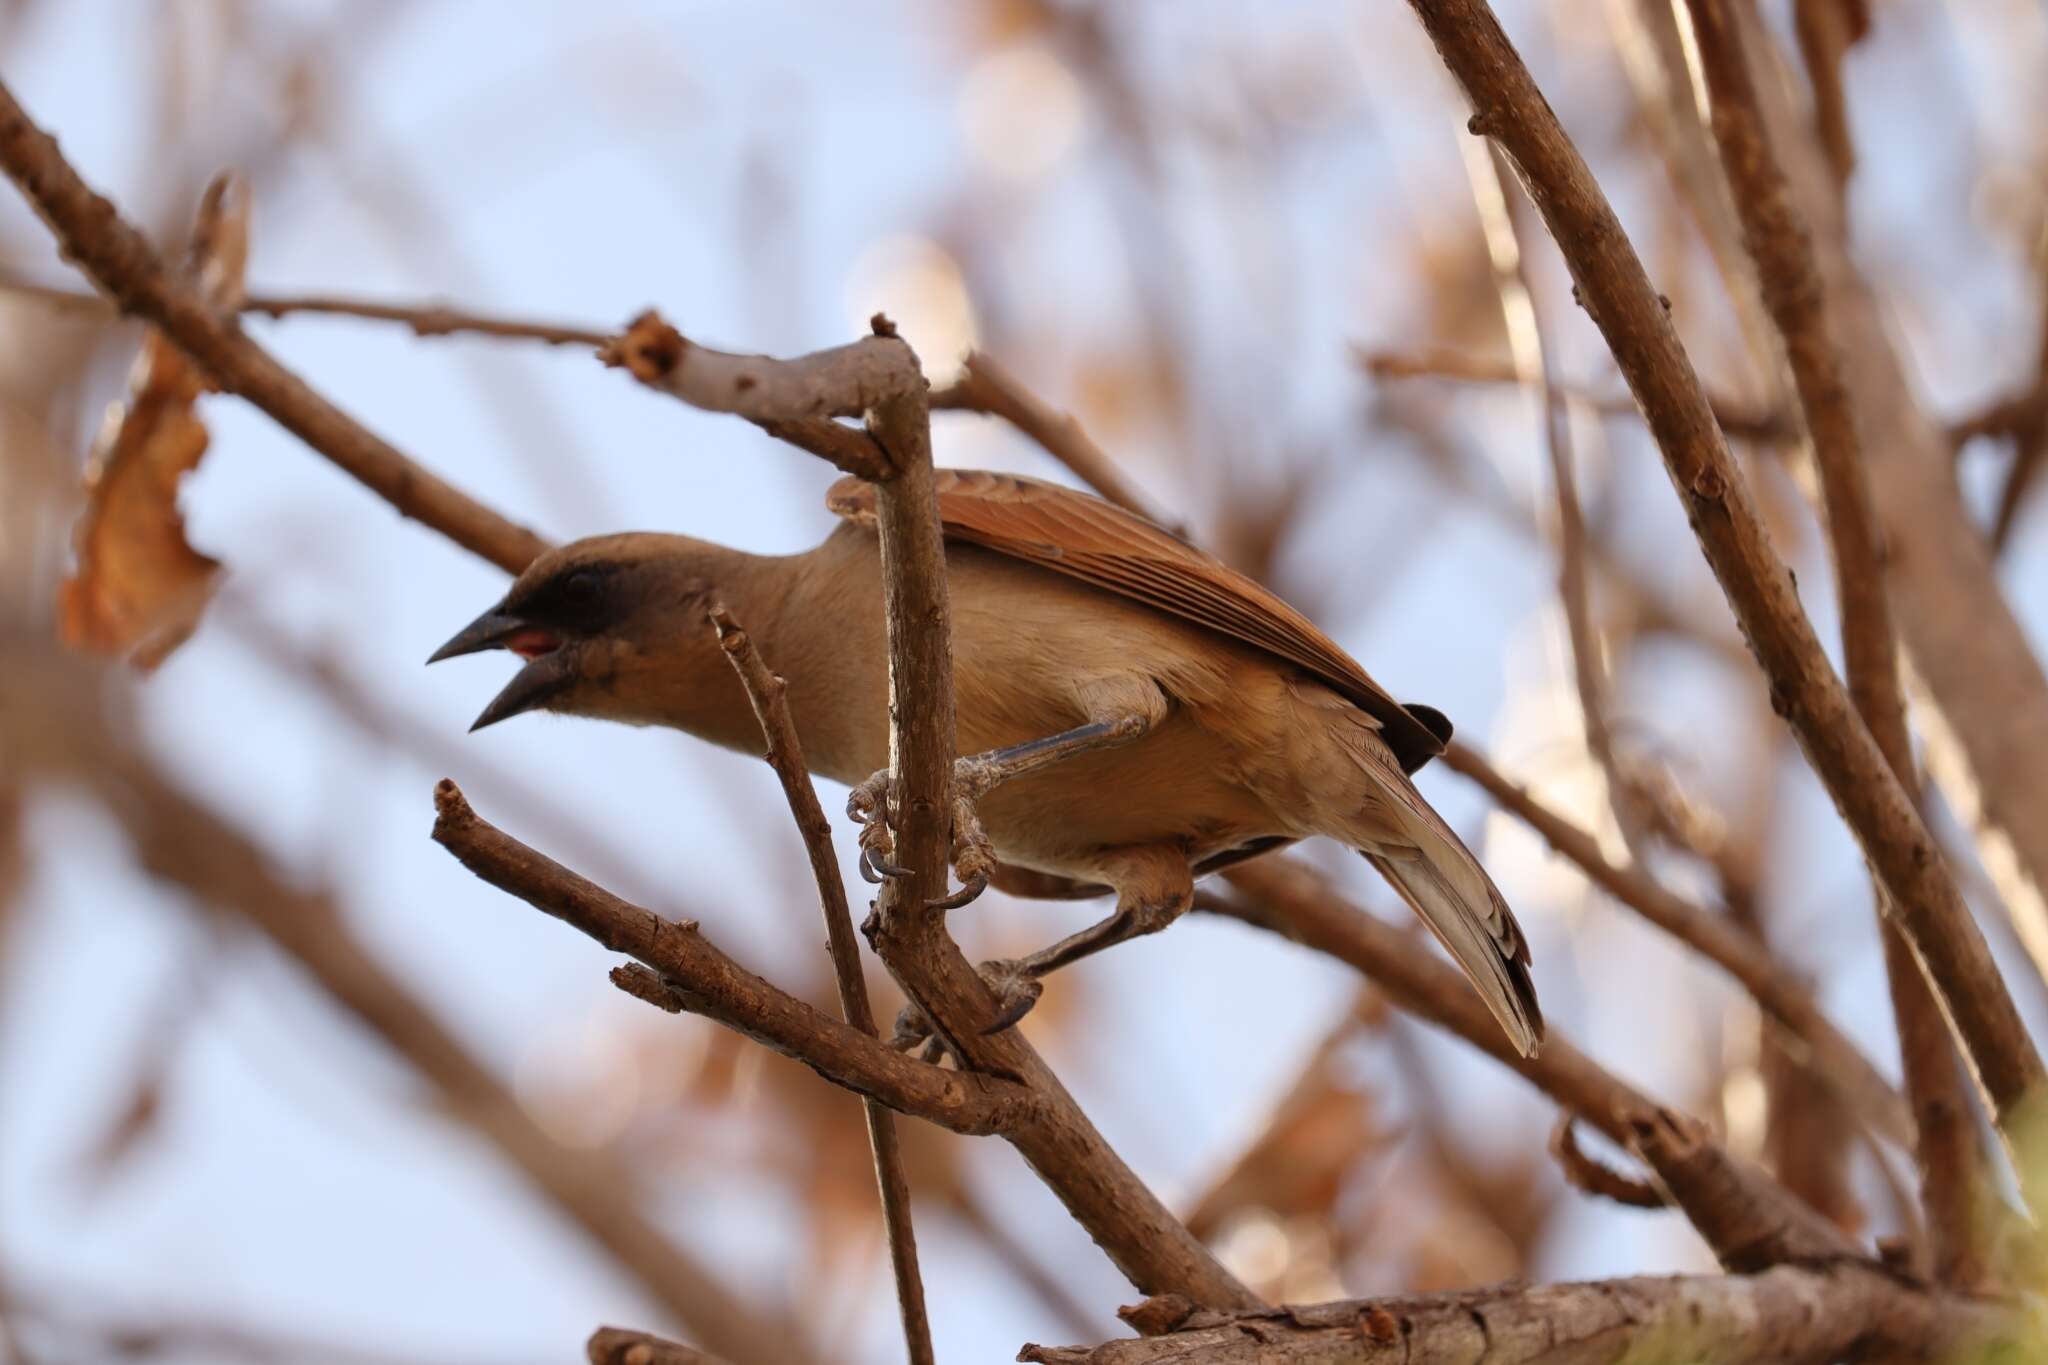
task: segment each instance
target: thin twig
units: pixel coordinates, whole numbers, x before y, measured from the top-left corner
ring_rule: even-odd
[[[221,388],[248,400],[405,515],[438,530],[459,545],[515,574],[548,547],[542,538],[485,507],[420,466],[342,412],[243,333],[237,320],[213,311],[191,287],[169,271],[146,240],[77,175],[49,136],[33,124],[5,85],[0,85],[0,165],[56,235],[64,252],[125,310],[149,321],[201,365]]]
[[[1604,195],[1489,10],[1478,0],[1409,0],[1475,110],[1470,129],[1499,141],[1523,176],[1571,268],[1583,304],[1601,331],[1641,405],[1702,548],[1770,682],[1772,697],[1900,911],[1901,920],[1944,1003],[2008,1138],[2030,1122],[2021,1112],[2048,1088],[2048,1073],[1981,935],[1917,811],[1834,673],[1713,416],[1672,323]]]
[[[1444,349],[1397,352],[1354,348],[1355,359],[1368,374],[1378,379],[1428,378],[1472,384],[1527,386],[1528,382],[1513,359],[1497,360]],[[1779,416],[1753,411],[1724,396],[1711,399],[1717,422],[1728,437],[1778,445],[1794,436],[1792,425]],[[1608,417],[1640,417],[1640,410],[1627,394],[1602,393],[1587,386],[1551,378],[1552,392]]]
[[[1558,594],[1565,619],[1586,750],[1603,776],[1607,801],[1630,852],[1640,863],[1648,848],[1642,807],[1620,762],[1609,721],[1605,665],[1598,632],[1593,624],[1586,563],[1586,525],[1576,486],[1569,414],[1551,379],[1544,330],[1530,283],[1520,223],[1499,167],[1500,153],[1483,140],[1460,143],[1475,207],[1483,230],[1517,379],[1537,401],[1557,516]]]
[[[471,312],[440,303],[396,304],[331,295],[293,295],[253,294],[244,300],[241,311],[277,319],[297,314],[319,314],[398,323],[424,338],[469,334],[505,339],[531,340],[557,346],[600,348],[612,338],[608,331]]]
[[[766,666],[745,630],[721,605],[709,613],[721,645],[745,687],[764,736],[767,762],[777,775],[804,844],[818,889],[842,1010],[849,1025],[873,1037],[878,1037],[856,934],[828,823],[817,797],[788,705],[785,681]],[[908,1355],[912,1365],[932,1365],[934,1355],[912,1219],[911,1198],[893,1113],[871,1097],[863,1101]]]
[[[1661,1209],[1669,1207],[1672,1201],[1665,1191],[1654,1183],[1628,1175],[1605,1164],[1583,1151],[1574,1135],[1578,1115],[1562,1112],[1551,1131],[1550,1149],[1568,1183],[1578,1190],[1629,1207],[1644,1209]]]
[[[963,361],[961,376],[952,384],[930,394],[931,409],[969,411],[1002,418],[1033,441],[1107,501],[1179,533],[1178,529],[1160,518],[1122,476],[1112,459],[1096,444],[1074,416],[1055,409],[1025,388],[1003,367],[982,351],[971,351]]]
[[[1550,809],[1506,777],[1474,749],[1454,739],[1440,761],[1482,787],[1504,809],[1519,817],[1610,895],[1730,973],[1756,1001],[1810,1051],[1815,1074],[1837,1087],[1859,1114],[1892,1141],[1908,1145],[1913,1131],[1909,1112],[1869,1060],[1819,1010],[1808,988],[1785,970],[1758,941],[1730,921],[1672,893],[1639,865],[1618,865],[1605,858],[1593,836]]]
[[[552,345],[600,348],[613,337],[610,332],[567,325],[489,315],[461,309],[445,303],[394,303],[331,295],[292,295],[253,293],[241,299],[235,311],[278,319],[301,314],[340,316],[401,324],[423,339],[467,333],[503,339],[533,340]],[[49,285],[10,267],[0,267],[0,295],[28,299],[62,311],[82,313],[108,321],[119,315],[113,305],[97,294]]]

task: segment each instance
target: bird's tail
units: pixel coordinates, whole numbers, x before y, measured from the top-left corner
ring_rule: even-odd
[[[1529,971],[1530,955],[1527,943],[1507,904],[1475,857],[1414,789],[1402,781],[1403,790],[1389,791],[1391,812],[1403,838],[1400,843],[1359,850],[1388,880],[1457,960],[1522,1056],[1533,1054],[1545,1028]]]

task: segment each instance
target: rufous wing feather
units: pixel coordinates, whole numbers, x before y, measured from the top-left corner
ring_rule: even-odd
[[[1009,474],[943,469],[936,471],[939,513],[946,538],[979,545],[1138,601],[1266,651],[1296,665],[1339,692],[1380,723],[1382,737],[1408,772],[1442,752],[1448,725],[1434,712],[1428,724],[1393,699],[1362,667],[1297,610],[1249,578],[1143,518],[1087,494],[1050,483]],[[832,511],[857,523],[874,523],[874,487],[857,477],[835,482],[826,499]]]

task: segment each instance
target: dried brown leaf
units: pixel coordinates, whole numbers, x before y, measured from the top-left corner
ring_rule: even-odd
[[[191,634],[216,586],[220,563],[190,547],[178,505],[179,483],[203,459],[210,437],[194,406],[209,386],[206,377],[174,346],[153,330],[146,337],[131,371],[126,401],[110,408],[86,470],[86,507],[74,530],[75,569],[59,589],[59,623],[66,644],[97,653],[123,656],[140,668],[152,669]],[[240,305],[248,244],[249,193],[240,178],[230,171],[217,177],[202,197],[185,270],[214,306],[228,310]]]

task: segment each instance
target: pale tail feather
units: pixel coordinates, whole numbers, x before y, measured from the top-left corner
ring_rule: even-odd
[[[1442,874],[1438,867],[1424,856],[1393,858],[1360,850],[1402,896],[1460,964],[1521,1055],[1532,1055],[1545,1029],[1528,968],[1528,952],[1509,911],[1487,882],[1495,919],[1508,927],[1507,936],[1497,935]]]

